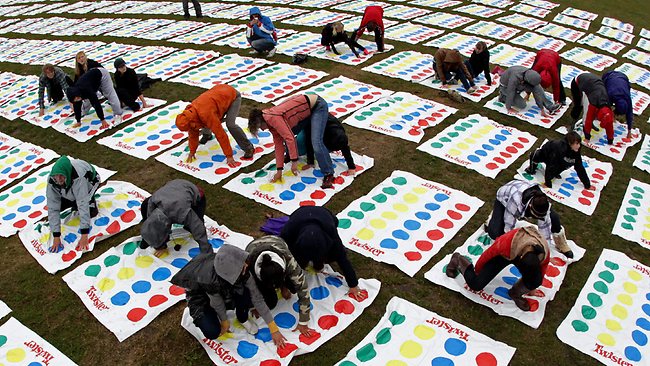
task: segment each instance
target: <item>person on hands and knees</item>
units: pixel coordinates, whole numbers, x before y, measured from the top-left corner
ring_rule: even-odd
[[[624,115],[626,119],[627,129],[628,130],[627,137],[628,139],[632,138],[632,132],[634,116],[634,104],[631,98],[631,87],[628,77],[624,74],[618,71],[610,71],[603,74],[602,79],[605,85],[609,99],[610,105],[614,106],[614,113],[617,115]]]
[[[149,197],[144,200],[141,206],[142,217],[141,234],[142,240],[139,248],[144,249],[150,246],[154,248],[156,257],[160,257],[167,253],[167,243],[169,242],[173,224],[181,224],[185,230],[191,233],[194,240],[198,243],[202,253],[212,253],[212,247],[208,241],[204,220],[204,216],[206,205],[206,198],[202,189],[196,185],[186,180],[178,179],[169,182],[157,190]]]
[[[252,159],[255,149],[241,128],[235,123],[241,104],[241,95],[237,90],[227,84],[221,84],[213,87],[196,98],[176,118],[176,125],[179,130],[188,132],[189,155],[185,162],[190,163],[196,159],[195,155],[199,144],[199,134],[203,134],[202,142],[205,143],[211,138],[211,134],[214,133],[225,156],[227,164],[232,167],[236,166],[229,137],[223,129],[222,122],[225,118],[226,126],[239,146],[245,152],[243,159]]]
[[[249,271],[248,252],[229,244],[224,244],[217,253],[202,253],[196,256],[187,264],[171,279],[172,283],[185,289],[189,311],[194,323],[202,332],[205,337],[213,340],[231,331],[227,314],[228,309],[235,309],[236,317],[243,327],[249,334],[254,335],[258,332],[258,327],[255,322],[249,319],[249,311],[252,307],[265,321],[270,331],[275,345],[280,348],[284,347],[286,339],[279,330],[266,303]]]
[[[540,109],[542,117],[548,117],[549,115],[546,110],[552,114],[559,110],[561,106],[553,103],[547,99],[544,91],[540,84],[541,82],[541,77],[539,73],[531,69],[521,66],[512,66],[501,75],[498,101],[504,103],[508,113],[514,114],[516,112],[515,108],[519,110],[525,109],[527,105],[527,100],[532,92],[536,105]],[[526,98],[521,96],[522,91],[528,93]]]
[[[104,68],[92,68],[82,75],[74,85],[68,88],[66,93],[70,102],[73,104],[74,113],[77,123],[71,127],[80,127],[82,117],[87,114],[92,106],[101,122],[101,128],[109,128],[110,126],[106,121],[101,104],[97,96],[97,92],[100,92],[108,101],[113,111],[114,117],[113,121],[116,125],[121,122],[122,109],[120,101],[114,88],[110,73]]]
[[[573,253],[567,242],[565,231],[561,224],[560,217],[552,208],[548,197],[542,191],[538,184],[516,180],[512,180],[498,189],[492,212],[488,222],[486,230],[490,238],[494,240],[505,233],[515,228],[518,220],[533,220],[548,243],[553,243],[558,250],[568,258],[573,258]]]
[[[560,55],[555,51],[548,49],[541,49],[536,55],[531,69],[539,73],[541,78],[540,86],[544,89],[552,88],[554,102],[562,105],[566,105],[566,94],[561,81],[561,68],[562,64]]]
[[[88,71],[94,68],[99,68],[104,67],[100,63],[92,59],[88,59],[84,51],[79,51],[75,57],[75,71],[74,84],[76,84],[80,77]]]
[[[583,73],[574,78],[571,83],[571,90],[573,107],[570,114],[575,123],[582,117],[584,135],[586,140],[590,141],[592,128],[597,131],[600,130],[593,126],[594,119],[598,118],[601,127],[605,128],[608,144],[613,144],[614,134],[614,128],[613,126],[614,116],[605,84],[599,76],[592,73]]]
[[[48,180],[46,193],[48,213],[48,219],[53,239],[53,243],[48,251],[57,253],[64,248],[61,242],[61,213],[68,208],[79,213],[80,225],[79,225],[81,237],[75,249],[79,251],[88,251],[88,236],[91,226],[90,220],[98,215],[98,208],[94,195],[100,183],[100,177],[91,164],[82,160],[69,158],[65,155],[60,157],[52,167]]]
[[[366,30],[369,32],[374,33],[375,40],[378,52],[384,52],[384,35],[383,12],[383,8],[380,6],[367,6],[364,11],[364,14],[359,28],[354,31],[352,37],[355,42],[358,41]],[[369,54],[365,49],[364,54]]]
[[[367,50],[356,41],[348,37],[347,33],[344,30],[344,25],[340,22],[336,22],[334,23],[328,23],[323,29],[321,35],[321,45],[326,47],[326,51],[331,51],[338,55],[340,54],[336,48],[335,45],[339,43],[346,43],[357,59],[359,56],[357,49],[358,49],[366,54],[368,54]]]
[[[42,69],[42,73],[39,78],[38,98],[39,106],[39,117],[43,116],[45,112],[44,91],[47,90],[48,98],[49,103],[54,104],[64,99],[66,96],[64,92],[72,85],[72,80],[61,68],[53,66],[52,64],[45,64]]]
[[[493,81],[491,77],[490,68],[490,53],[487,44],[482,41],[477,42],[473,51],[469,59],[465,61],[465,65],[469,71],[473,78],[477,78],[482,72],[486,80],[486,85],[492,85]]]
[[[451,79],[458,79],[462,82],[463,86],[468,94],[473,94],[476,90],[472,75],[463,61],[463,57],[458,50],[454,50],[443,48],[439,48],[434,55],[433,66],[436,76],[442,83],[443,87],[451,83],[457,83]]]
[[[136,100],[139,99],[142,104],[142,108],[146,108],[149,107],[140,88],[138,78],[134,69],[127,67],[125,61],[121,58],[117,58],[114,62],[114,64],[116,71],[114,75],[115,79],[115,89],[121,104],[127,106],[136,113],[141,108]]]
[[[249,10],[249,22],[247,23],[246,34],[247,41],[253,49],[249,54],[258,54],[267,53],[266,57],[273,57],[276,51],[277,39],[276,30],[270,18],[263,15],[258,7],[251,7]]]
[[[294,211],[280,233],[280,237],[284,239],[297,262],[304,269],[311,263],[315,271],[322,271],[325,263],[337,262],[343,273],[349,288],[349,294],[360,302],[367,297],[367,293],[358,287],[358,279],[355,271],[347,257],[346,251],[337,230],[338,220],[328,209],[318,206],[303,206]]]
[[[446,268],[446,276],[454,278],[460,273],[464,278],[469,288],[474,291],[481,291],[490,282],[505,268],[512,264],[518,269],[522,276],[512,287],[508,292],[517,307],[524,311],[530,311],[530,303],[522,296],[527,294],[541,285],[550,259],[550,252],[547,242],[533,225],[514,229],[498,237],[494,243],[485,251],[481,255],[475,265],[459,253],[454,253]]]
[[[529,162],[529,167],[524,170],[529,174],[534,175],[537,169],[538,163],[542,163],[546,164],[544,173],[545,181],[544,185],[549,188],[552,188],[552,180],[559,177],[563,171],[573,167],[578,175],[586,190],[595,190],[595,187],[591,185],[589,178],[582,162],[581,151],[581,137],[576,131],[570,131],[562,139],[548,141],[540,148],[530,153]]]
[[[304,129],[309,130],[311,142],[319,168],[324,175],[322,188],[333,188],[334,178],[334,167],[328,150],[324,143],[323,139],[328,117],[328,106],[326,101],[320,96],[313,94],[295,94],[276,106],[264,110],[252,109],[249,115],[248,125],[250,132],[256,135],[258,130],[269,130],[272,134],[275,147],[276,171],[270,182],[275,182],[281,179],[284,166],[285,143],[289,153],[292,173],[298,176],[298,151],[295,135]]]
[[[290,299],[293,293],[297,293],[299,308],[299,321],[296,330],[306,337],[310,337],[314,329],[309,328],[310,313],[311,303],[306,279],[303,271],[293,256],[283,239],[277,236],[265,236],[254,240],[245,248],[249,254],[247,262],[249,265],[248,269],[255,281],[269,308],[274,309],[279,299],[275,290],[280,288],[281,296],[286,300]]]

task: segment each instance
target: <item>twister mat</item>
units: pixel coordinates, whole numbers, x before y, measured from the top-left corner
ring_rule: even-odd
[[[132,68],[136,68],[152,61],[166,56],[178,50],[177,48],[157,46],[144,46],[140,47],[121,56],[124,60],[127,65]]]
[[[88,251],[92,251],[96,242],[100,241],[138,224],[141,220],[141,213],[140,206],[143,200],[151,194],[130,183],[118,181],[109,181],[104,185],[99,187],[96,193],[99,213],[96,217],[91,219],[91,227],[88,236]],[[63,249],[55,253],[50,253],[48,249],[52,246],[52,238],[47,220],[26,226],[19,234],[20,239],[27,250],[45,270],[51,274],[68,267],[78,260],[84,252],[75,250],[80,236],[80,220],[78,212],[72,212],[68,209],[61,213],[61,241]]]
[[[650,173],[650,135],[645,135],[642,145],[634,161],[633,166],[638,168],[649,173]]]
[[[604,38],[594,34],[589,34],[579,40],[578,39],[578,43],[587,45],[595,48],[615,55],[627,46],[619,42]]]
[[[209,89],[216,85],[229,83],[236,79],[249,74],[258,69],[272,64],[274,62],[258,58],[243,57],[236,54],[229,54],[218,58],[171,79],[168,81],[182,83],[207,89]]]
[[[228,46],[234,48],[245,49],[252,50],[250,45],[246,37],[244,28],[239,28],[241,29],[227,37],[218,39],[211,44],[222,46]],[[276,29],[277,33],[278,39],[281,39],[287,36],[298,32],[296,30],[288,29]]]
[[[498,96],[486,103],[485,107],[499,112],[505,115],[513,116],[525,122],[546,128],[551,128],[569,109],[571,102],[570,98],[566,97],[566,105],[562,106],[553,114],[548,114],[548,118],[541,115],[541,109],[536,104],[533,96],[531,95],[528,101],[525,109],[519,110],[513,107],[516,112],[512,114],[507,111],[505,103],[500,102]],[[546,100],[553,101],[553,96],[550,92],[545,92]]]
[[[462,29],[464,32],[475,35],[484,36],[499,40],[507,40],[515,36],[520,31],[516,28],[505,26],[501,24],[488,21],[480,21]]]
[[[209,43],[219,38],[227,36],[242,29],[242,25],[234,25],[223,23],[219,23],[217,24],[212,24],[195,30],[191,32],[188,32],[167,40],[169,42],[203,44]]]
[[[1,300],[0,301],[0,319],[6,316],[10,313],[11,313],[11,309]]]
[[[628,63],[625,63],[615,69],[617,71],[619,71],[627,75],[631,83],[634,83],[645,88],[645,89],[650,90],[650,71],[636,65]]]
[[[439,48],[445,48],[458,50],[462,54],[467,57],[470,57],[475,48],[476,43],[480,41],[484,41],[488,47],[491,47],[495,42],[491,40],[480,37],[473,36],[452,32],[436,38],[424,44],[424,46]]]
[[[635,49],[631,49],[622,56],[640,64],[641,65],[650,66],[650,53],[641,51]]]
[[[305,15],[300,15],[296,17],[282,20],[281,22],[285,24],[300,25],[314,27],[322,27],[329,23],[331,23],[344,20],[345,19],[353,17],[353,15],[347,13],[333,12],[326,10],[317,10]]]
[[[650,185],[631,178],[629,183],[615,222],[612,233],[621,237],[627,240],[636,242],[646,249],[650,249]]]
[[[529,30],[534,30],[540,27],[544,26],[548,24],[548,22],[532,17],[530,17],[516,13],[498,18],[496,18],[497,21]]]
[[[328,75],[327,73],[304,68],[298,66],[286,64],[276,64],[254,72],[244,77],[230,83],[230,85],[239,91],[243,97],[254,100],[261,103],[266,103],[274,100],[280,97],[291,95],[298,90],[307,86]]]
[[[349,249],[377,261],[394,265],[412,278],[469,220],[483,204],[481,200],[465,193],[432,181],[425,180],[411,173],[395,170],[391,175],[364,196],[354,201],[337,216],[339,220],[339,234],[345,246]]]
[[[627,139],[627,125],[614,121],[614,141],[612,145],[608,145],[606,133],[603,127],[599,131],[591,130],[591,140],[585,140],[581,119],[576,125],[575,131],[579,133],[582,138],[583,145],[615,160],[622,161],[627,149],[641,141],[641,134],[637,128],[632,130],[632,139]],[[555,130],[562,134],[566,134],[568,131],[566,126],[562,126]],[[600,122],[594,119],[594,125],[600,126]]]
[[[490,49],[490,62],[496,64],[507,67],[515,66],[518,65],[527,67],[531,67],[534,61],[536,54],[535,52],[530,52],[521,48],[515,47],[504,43],[491,48]]]
[[[14,181],[24,176],[34,169],[46,164],[59,156],[56,152],[27,142],[23,142],[5,151],[0,154],[0,189],[10,184]]]
[[[22,143],[22,141],[21,141],[1,132],[0,133],[0,152],[5,152],[18,145]]]
[[[490,17],[502,14],[504,11],[502,10],[480,5],[472,4],[467,5],[452,9],[455,11],[468,14],[476,16],[482,18],[490,18]]]
[[[472,94],[468,94],[466,90],[460,81],[457,81],[458,84],[443,86],[439,79],[429,78],[419,82],[422,85],[435,89],[444,91],[455,90],[461,94],[465,98],[474,102],[478,102],[499,88],[499,83],[500,77],[496,74],[491,74],[492,84],[488,85],[483,73],[474,78],[475,88],[476,89]]]
[[[327,51],[322,47],[317,48],[317,49],[309,54],[308,56],[323,59],[338,62],[349,65],[358,65],[366,61],[375,55],[391,51],[394,47],[388,44],[384,44],[384,51],[380,53],[377,49],[377,46],[375,42],[362,39],[358,39],[358,43],[364,47],[370,53],[366,55],[362,52],[359,53],[359,57],[355,56],[348,46],[341,44],[336,47],[340,54],[341,55],[336,55],[335,53]]]
[[[47,341],[12,317],[3,324],[0,328],[0,361],[9,365],[26,365],[35,366],[39,365],[56,366],[72,366],[76,364]]]
[[[549,36],[553,37],[567,41],[574,42],[585,35],[585,32],[579,31],[554,24],[549,24],[536,30],[536,32]]]
[[[475,19],[459,15],[446,13],[442,12],[437,12],[425,15],[413,20],[413,21],[424,24],[447,29],[453,29],[465,25],[474,21]]]
[[[177,75],[206,62],[218,57],[220,53],[213,51],[203,51],[188,49],[184,49],[141,66],[136,69],[136,73],[147,73],[150,78],[160,78],[163,80],[167,80]]]
[[[381,61],[363,68],[362,70],[377,74],[401,79],[414,82],[428,78],[432,76],[434,72],[432,66],[433,56],[429,54],[424,54],[413,51],[403,51],[390,56]]]
[[[647,365],[649,356],[648,335],[650,328],[650,267],[629,258],[623,253],[604,248],[599,258],[570,312],[557,329],[556,334],[561,341],[592,357],[604,365],[611,366],[625,365],[634,366]]]
[[[627,44],[631,44],[635,36],[632,34],[618,29],[612,28],[605,26],[601,26],[597,33],[609,38],[616,39],[614,40],[620,41]]]
[[[534,50],[546,49],[550,49],[554,51],[558,52],[565,47],[566,43],[564,41],[531,32],[525,32],[525,33],[517,37],[510,40],[513,44],[525,46]]]
[[[588,20],[573,17],[565,15],[560,13],[556,15],[553,19],[553,21],[562,24],[585,30],[589,29],[591,22]]]
[[[579,65],[585,66],[597,71],[602,71],[612,66],[617,63],[617,59],[606,55],[599,54],[581,47],[576,47],[572,49],[564,52],[560,56],[565,59],[573,62]]]
[[[545,18],[551,11],[547,9],[541,8],[537,8],[537,7],[521,3],[510,8],[510,12],[511,11],[534,16],[540,18]]]
[[[598,14],[593,13],[586,11],[570,7],[566,8],[561,13],[565,15],[586,20],[591,21],[595,20],[598,16]]]
[[[477,114],[473,114],[447,127],[436,136],[420,145],[417,149],[452,163],[463,166],[487,177],[494,178],[533,146],[537,138],[527,132],[503,125]]]

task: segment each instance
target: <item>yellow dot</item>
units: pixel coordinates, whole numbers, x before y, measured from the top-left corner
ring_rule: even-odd
[[[641,274],[638,272],[634,270],[629,270],[628,273],[629,278],[635,281],[640,281],[642,278]]]
[[[117,200],[128,200],[129,198],[128,194],[124,193],[120,193],[116,194],[114,199]]]
[[[43,182],[39,183],[36,187],[35,190],[40,191],[46,188],[47,184],[47,182]]]
[[[150,132],[154,131],[158,129],[158,126],[154,125],[151,125],[147,127],[147,131],[151,131]]]
[[[615,345],[616,343],[614,338],[610,335],[606,333],[602,333],[596,337],[602,343],[605,345],[610,346],[610,347]]]
[[[45,233],[40,237],[39,242],[44,243],[50,242],[49,241],[50,237],[50,233]]]
[[[606,320],[606,326],[609,330],[617,332],[618,331],[622,330],[622,328],[619,322],[615,320],[611,319],[607,319],[609,320]]]
[[[393,205],[393,209],[399,212],[404,212],[408,211],[408,206],[404,204],[400,203],[397,203]]]
[[[0,215],[2,215],[6,212],[4,208],[0,207]]]
[[[386,116],[389,117],[394,117],[397,115],[393,112],[386,112]]]
[[[112,207],[112,202],[110,201],[102,201],[104,202],[99,202],[98,205],[100,209],[107,209]]]
[[[476,142],[476,140],[472,138],[465,138],[464,141],[465,143],[470,144],[475,144]]]
[[[117,277],[122,280],[128,279],[134,276],[135,272],[133,268],[125,267],[126,268],[121,268],[118,272]]]
[[[370,224],[373,228],[378,229],[384,229],[387,225],[385,221],[381,219],[372,219],[370,222]]]
[[[419,343],[410,340],[403,343],[400,348],[400,353],[403,357],[411,359],[415,358],[421,355],[422,351],[422,347]]]
[[[630,282],[625,282],[623,285],[625,291],[631,294],[637,293],[638,289],[636,285]]]
[[[385,124],[384,121],[378,120],[376,120],[371,123],[378,126],[383,126]]]
[[[13,207],[17,205],[19,203],[19,199],[14,199],[12,200],[8,202],[7,201],[7,206],[9,207]]]
[[[22,192],[21,197],[25,198],[29,198],[33,196],[34,194],[34,192],[30,192],[28,191],[23,193]]]
[[[428,340],[434,337],[435,335],[435,331],[433,328],[423,325],[420,325],[416,326],[413,332],[414,332],[415,336],[422,340]]]
[[[650,240],[650,231],[646,230],[644,230],[642,234],[642,237],[647,240]]]
[[[4,166],[6,166],[10,165],[16,161],[16,158],[15,157],[11,157],[5,160],[6,165]]]
[[[461,151],[457,149],[453,148],[448,151],[448,153],[449,155],[454,156],[459,156],[461,153]]]
[[[461,142],[456,145],[459,149],[463,150],[467,150],[469,147],[469,145],[463,142]]]
[[[480,132],[476,132],[471,134],[471,137],[475,139],[479,139],[483,137],[484,135],[484,134]]]
[[[408,203],[411,204],[418,202],[419,200],[418,196],[415,196],[417,195],[410,193],[408,193],[403,196],[403,200]]]
[[[196,152],[196,155],[199,156],[207,156],[210,154],[206,151],[204,150],[200,150]]]
[[[273,192],[275,189],[274,185],[270,183],[267,183],[260,185],[259,190],[263,192]]]
[[[618,318],[622,320],[624,320],[628,317],[628,313],[625,307],[622,306],[618,304],[617,304],[612,307],[612,314]]]
[[[408,364],[402,361],[396,360],[390,360],[392,361],[388,361],[385,366],[408,366]]]
[[[26,356],[26,352],[21,348],[16,348],[9,350],[6,355],[6,361],[15,363],[20,362],[24,360]]]
[[[69,226],[76,227],[80,225],[80,219],[78,215],[67,222],[66,225]]]
[[[633,302],[632,297],[626,294],[619,294],[617,298],[619,302],[620,302],[628,306],[631,306]]]
[[[129,143],[133,141],[135,139],[132,137],[125,137],[127,138],[123,138],[123,142],[125,143]]]
[[[398,215],[395,213],[391,211],[386,211],[382,213],[381,216],[382,217],[389,220],[393,220],[397,219]]]
[[[152,257],[148,256],[138,256],[135,261],[136,266],[140,268],[146,268],[150,266],[153,262],[154,261]]]
[[[412,191],[417,194],[424,194],[428,192],[428,190],[426,188],[417,186],[419,187],[417,187],[413,188]]]
[[[137,137],[142,137],[147,136],[147,132],[145,131],[138,131],[133,134]]]
[[[104,292],[109,291],[115,286],[115,281],[109,278],[103,278],[98,282],[97,287],[100,291]]]
[[[233,338],[234,336],[232,332],[226,332],[217,338],[218,340],[223,341]]]
[[[359,230],[359,232],[355,235],[359,238],[366,241],[372,239],[374,236],[374,232],[371,230],[366,228],[362,228],[364,229]]]

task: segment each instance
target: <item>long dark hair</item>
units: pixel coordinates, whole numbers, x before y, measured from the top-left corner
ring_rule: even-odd
[[[272,261],[271,256],[267,254],[263,254],[260,269],[260,281],[266,286],[272,288],[280,288],[284,281],[284,271],[281,266],[277,263]]]
[[[248,124],[248,128],[251,134],[257,136],[259,130],[262,122],[264,121],[262,111],[259,109],[255,108],[250,111],[249,115]]]

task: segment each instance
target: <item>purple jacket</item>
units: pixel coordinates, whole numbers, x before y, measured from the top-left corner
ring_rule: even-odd
[[[608,71],[602,77],[602,79],[605,84],[610,103],[615,105],[615,114],[620,115],[626,115],[626,120],[628,128],[632,128],[633,118],[633,109],[634,105],[631,98],[631,89],[628,77],[624,74],[618,71]]]

